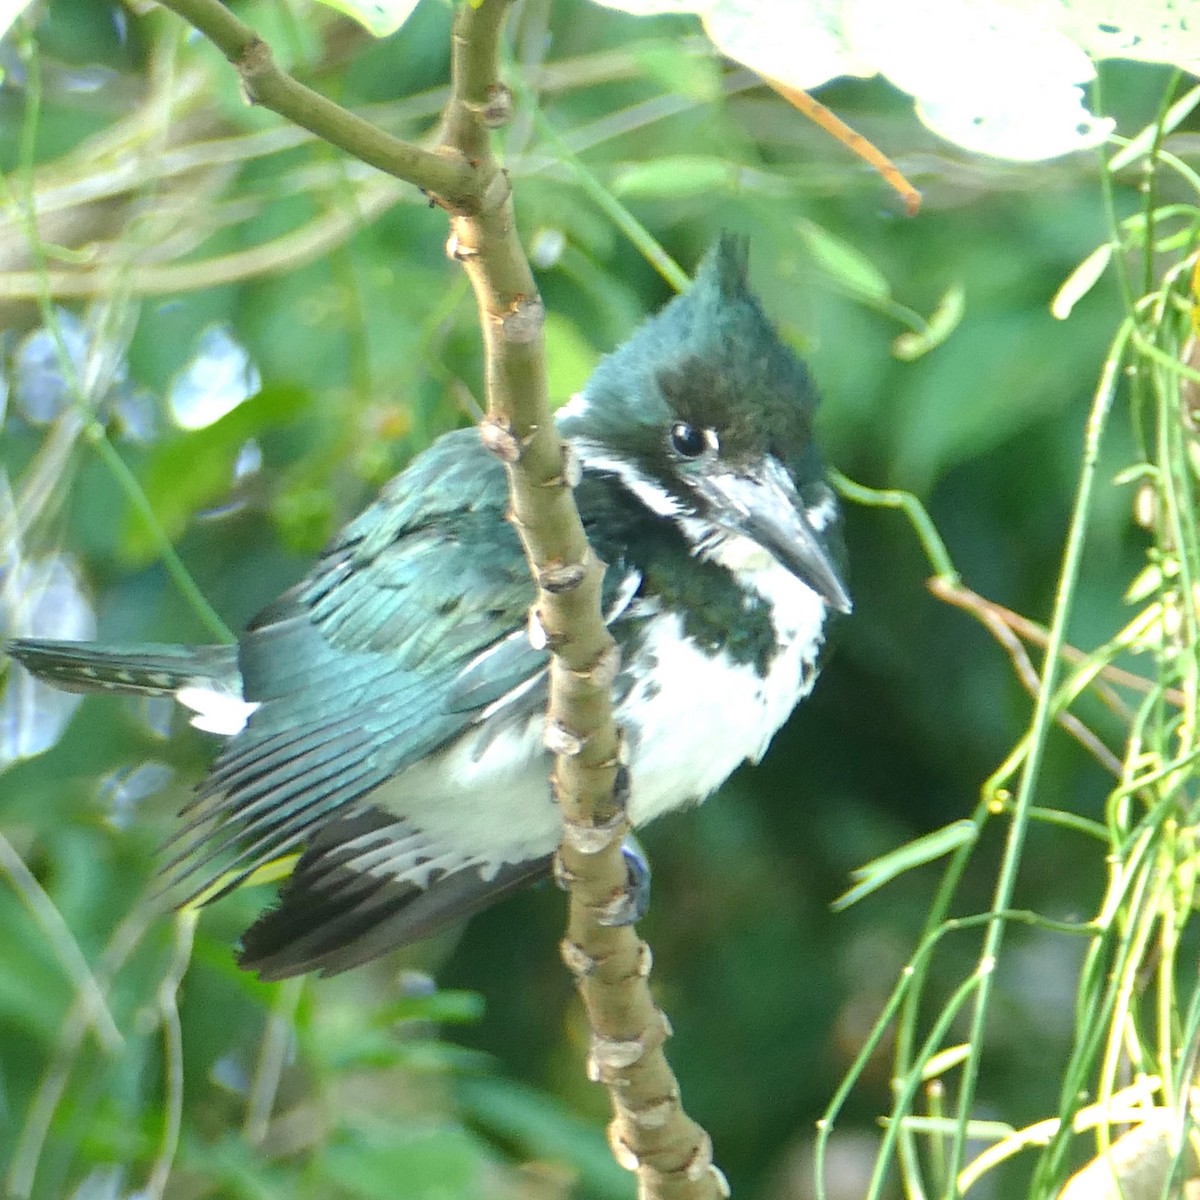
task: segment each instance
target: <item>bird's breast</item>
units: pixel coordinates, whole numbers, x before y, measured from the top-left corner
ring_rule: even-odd
[[[760,759],[774,734],[814,683],[825,609],[813,592],[777,566],[778,576],[767,566],[762,584],[775,630],[775,651],[761,663],[738,661],[724,649],[702,646],[688,633],[682,612],[662,609],[655,600],[635,599],[625,615],[638,633],[626,642],[616,717],[627,738],[631,779],[630,818],[635,827],[709,795],[744,761]],[[399,773],[372,800],[413,822],[431,844],[486,871],[550,854],[561,837],[561,815],[551,796],[547,780],[549,763],[542,741],[544,715],[523,702],[523,689],[514,690],[511,709],[501,700],[488,707],[488,716],[442,750]]]
[[[762,671],[757,664],[737,661],[725,651],[702,647],[687,635],[679,613],[664,612],[647,620],[640,646],[627,666],[636,681],[616,712],[631,746],[631,820],[636,827],[685,804],[705,799],[745,760],[758,761],[797,703],[813,687],[821,638],[818,616],[802,633],[797,628],[786,642],[779,642]]]

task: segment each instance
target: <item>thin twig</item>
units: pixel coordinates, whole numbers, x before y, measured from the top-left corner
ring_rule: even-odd
[[[124,1040],[109,1009],[103,991],[61,912],[36,879],[9,840],[0,832],[0,872],[7,876],[14,889],[47,938],[49,944],[86,1006],[86,1014],[102,1049],[109,1055],[118,1054],[124,1045]]]
[[[334,208],[294,230],[254,246],[197,261],[164,264],[142,263],[128,267],[124,282],[133,296],[167,295],[216,287],[286,270],[291,271],[322,256],[345,241],[347,236],[403,199],[400,190],[392,180],[377,178],[358,189],[353,210]],[[111,284],[112,266],[102,261],[96,269],[48,269],[44,271],[9,271],[0,276],[0,300],[37,297],[44,289],[57,299],[88,298],[103,294]]]
[[[992,919],[984,935],[978,961],[979,983],[972,1006],[967,1039],[972,1047],[982,1047],[995,981],[994,968],[1001,954],[1006,927],[998,913],[1011,908],[1030,812],[1045,753],[1046,735],[1054,716],[1053,708],[1062,647],[1078,583],[1102,441],[1128,343],[1128,333],[1123,331],[1107,360],[1094,395],[1086,427],[1083,459],[1063,556],[1052,622],[1028,736],[1028,750],[1024,757],[991,904]],[[980,1055],[974,1053],[963,1063],[958,1100],[957,1127],[948,1157],[947,1174],[954,1179],[962,1168],[967,1144],[967,1126],[975,1102],[981,1066]]]
[[[414,184],[450,208],[469,208],[477,202],[473,165],[465,155],[443,150],[431,151],[394,136],[293,79],[276,65],[269,46],[219,0],[165,0],[164,6],[176,12],[218,47],[237,71],[248,101],[272,110],[327,142],[388,174]]]
[[[866,138],[853,129],[807,92],[765,75],[765,82],[804,115],[876,170],[902,199],[907,217],[915,217],[919,212],[922,198],[920,193],[906,178],[893,162]]]
[[[179,989],[190,962],[197,911],[193,908],[186,908],[175,913],[172,953],[169,965],[157,988],[156,997],[164,1043],[165,1091],[163,1106],[163,1127],[158,1148],[147,1184],[141,1194],[152,1200],[160,1200],[166,1189],[177,1152],[182,1125],[184,1081],[182,1028],[178,1006]]]
[[[13,1150],[8,1172],[3,1181],[6,1200],[27,1200],[32,1193],[41,1154],[56,1112],[69,1083],[73,1067],[90,1024],[91,1002],[85,993],[78,992],[62,1023],[52,1058],[42,1075]],[[109,990],[115,977],[140,943],[150,925],[160,916],[161,908],[154,900],[142,899],[125,917],[113,933],[95,970],[97,985],[103,995]]]
[[[294,1033],[296,1012],[304,987],[304,977],[299,977],[285,982],[276,993],[264,1032],[248,1096],[243,1126],[243,1136],[250,1145],[259,1146],[267,1135],[289,1046]]]
[[[974,613],[977,605],[984,606],[1006,625],[1024,639],[1042,648],[1047,645],[1048,633],[1043,626],[960,585],[935,578],[928,580],[929,590],[936,596]],[[1154,681],[1146,677],[1111,664],[1106,664],[1099,671],[1099,677],[1146,696],[1158,686]],[[1118,715],[1127,720],[1132,716],[1128,707],[1114,691],[1097,685],[1097,690],[1108,705]],[[1082,665],[1089,657],[1088,653],[1069,644],[1062,646],[1061,656],[1074,665]],[[1166,701],[1178,707],[1184,703],[1183,693],[1177,689],[1164,689],[1161,694]]]
[[[928,586],[934,595],[969,612],[984,624],[1009,655],[1019,680],[1031,696],[1037,696],[1041,682],[1024,646],[1005,617],[1014,615],[967,588],[950,584],[943,578],[930,579]],[[1060,710],[1056,715],[1057,722],[1100,762],[1103,767],[1119,779],[1122,775],[1122,763],[1087,725],[1072,713]]]
[[[53,308],[50,293],[45,284],[46,258],[37,225],[32,184],[35,140],[41,93],[39,55],[30,54],[27,92],[29,99],[23,133],[20,181],[23,185],[20,204],[10,190],[4,177],[0,175],[0,197],[23,218],[41,283],[36,296],[43,324],[53,339],[57,362],[78,415],[83,421],[81,432],[95,446],[97,453],[142,519],[167,570],[200,619],[218,639],[232,641],[234,636],[196,586],[174,547],[163,531],[142,490],[125,462],[109,442],[105,430],[94,421],[94,401],[104,390],[96,378],[86,378],[91,364],[85,364],[82,376],[65,345],[57,314]]]
[[[141,106],[127,117],[77,146],[65,159],[38,168],[34,198],[39,225],[57,215],[125,196],[144,180],[141,149],[159,118]],[[232,134],[213,116],[195,112],[207,86],[207,73],[198,69],[181,73],[173,100],[172,128],[189,131],[190,137],[167,149],[154,165],[159,179],[174,179],[214,168],[231,167],[307,145],[316,135],[291,124]],[[544,64],[526,71],[527,84],[541,94],[561,94],[636,77],[643,71],[637,49],[617,48]],[[688,96],[662,96],[571,131],[565,135],[575,151],[583,148],[694,106],[698,101]],[[359,116],[384,126],[405,125],[435,117],[445,105],[449,90],[443,85],[392,101],[361,106]],[[0,266],[11,267],[9,247],[25,249],[25,229],[10,214],[0,210]],[[710,57],[711,45],[701,37],[672,45],[684,57]],[[759,83],[750,73],[734,73],[722,83],[727,94]],[[509,146],[509,166],[530,160],[526,155],[514,155]]]

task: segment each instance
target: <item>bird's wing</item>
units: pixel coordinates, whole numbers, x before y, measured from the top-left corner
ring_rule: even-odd
[[[3,649],[33,674],[62,690],[81,693],[108,692],[139,696],[170,697],[182,689],[207,687],[230,697],[241,698],[241,682],[236,659],[236,647],[230,645],[188,646],[165,644],[145,644],[126,646],[32,638],[14,638],[3,644]]]
[[[198,891],[219,871],[232,887],[263,864],[295,850],[330,817],[460,734],[475,718],[480,705],[464,704],[455,686],[485,651],[524,624],[533,589],[516,535],[502,517],[506,496],[504,473],[471,430],[444,439],[422,456],[336,538],[307,577],[254,621],[241,642],[240,659],[245,699],[258,705],[245,729],[227,742],[188,810],[189,823],[174,840],[173,880],[205,878]],[[515,643],[499,656],[479,700],[510,690],[544,669],[544,655]]]
[[[272,981],[314,970],[331,975],[368,961],[385,952],[435,934],[448,925],[468,917],[520,887],[547,875],[550,861],[548,857],[502,866],[486,879],[475,866],[430,876],[423,885],[413,881],[425,844],[420,833],[404,820],[371,808],[357,812],[352,810],[329,819],[311,838],[293,873],[284,882],[278,904],[264,913],[242,938],[241,965]]]
[[[439,845],[420,826],[419,815],[386,811],[373,805],[371,792],[406,768],[448,744],[483,716],[503,708],[506,715],[523,719],[544,707],[546,652],[533,649],[524,633],[533,589],[518,539],[502,516],[508,495],[502,469],[470,430],[444,440],[420,458],[335,540],[310,575],[253,623],[241,645],[245,699],[258,705],[244,731],[227,743],[188,811],[189,823],[176,839],[169,877],[190,880],[194,893],[212,899],[284,855],[301,854],[275,908],[246,935],[243,963],[274,978],[311,969],[341,970],[476,911],[531,877],[546,873],[548,858],[486,868],[464,865],[454,847]],[[606,577],[605,604],[611,619],[627,605],[637,579],[619,563]]]

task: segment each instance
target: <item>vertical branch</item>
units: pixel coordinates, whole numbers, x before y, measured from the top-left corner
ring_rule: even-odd
[[[516,233],[508,178],[495,159],[488,130],[509,117],[512,96],[498,80],[498,42],[507,0],[486,0],[461,7],[454,31],[451,96],[443,123],[442,146],[462,153],[477,171],[481,203],[477,209],[451,212],[450,252],[464,265],[477,295],[485,343],[488,411],[482,431],[485,441],[506,464],[510,488],[510,518],[521,537],[538,591],[530,622],[532,634],[552,649],[546,745],[556,754],[552,783],[563,812],[564,834],[558,870],[570,893],[568,927],[561,953],[577,982],[592,1029],[588,1073],[607,1087],[614,1110],[608,1138],[617,1162],[638,1174],[640,1197],[708,1199],[728,1193],[724,1178],[713,1164],[709,1135],[682,1110],[677,1083],[662,1049],[671,1027],[649,991],[650,950],[630,927],[601,924],[628,886],[620,842],[627,829],[623,804],[627,782],[610,692],[619,663],[617,650],[603,622],[600,601],[603,567],[588,544],[571,491],[579,472],[552,421],[546,395],[541,301]]]
[[[638,1174],[640,1196],[652,1200],[708,1200],[728,1193],[724,1178],[713,1164],[709,1135],[682,1111],[678,1086],[662,1049],[671,1027],[648,990],[650,951],[630,927],[610,927],[600,923],[624,898],[628,878],[620,841],[627,829],[624,801],[628,784],[610,694],[620,659],[601,612],[602,564],[589,546],[572,494],[579,467],[558,435],[547,401],[543,335],[544,309],[515,227],[510,181],[496,158],[491,133],[512,115],[512,95],[499,79],[499,43],[510,0],[464,0],[453,28],[451,92],[436,143],[428,149],[393,138],[292,79],[277,67],[268,46],[218,0],[162,0],[217,45],[237,70],[248,101],[270,108],[361,160],[421,188],[450,215],[449,254],[465,268],[477,298],[484,338],[487,414],[480,431],[485,443],[505,464],[510,490],[509,518],[521,538],[538,594],[530,618],[531,636],[551,651],[546,743],[556,758],[551,781],[565,821],[558,871],[571,896],[563,957],[578,983],[592,1031],[588,1073],[607,1087],[614,1108],[609,1140],[619,1163]]]

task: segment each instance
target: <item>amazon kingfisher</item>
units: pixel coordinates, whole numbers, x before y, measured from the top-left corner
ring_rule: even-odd
[[[236,646],[108,645],[15,639],[7,651],[34,674],[65,689],[171,696],[192,712],[194,725],[227,738],[174,835],[167,879],[208,900],[283,859],[294,862],[278,900],[244,935],[240,962],[270,980],[315,970],[333,974],[430,934],[549,872],[561,832],[543,739],[548,654],[527,636],[533,588],[518,538],[506,519],[505,471],[472,428],[446,434],[385,486],[379,498],[335,537],[307,576],[254,619]],[[628,815],[634,828],[709,795],[745,760],[755,761],[814,682],[829,622],[852,607],[842,575],[839,511],[812,437],[816,396],[806,368],[778,337],[748,286],[745,243],[726,235],[705,258],[692,285],[603,361],[556,418],[582,469],[575,496],[592,546],[607,565],[602,604],[622,662],[615,686],[616,715],[628,747]],[[632,891],[645,879],[631,865]]]

